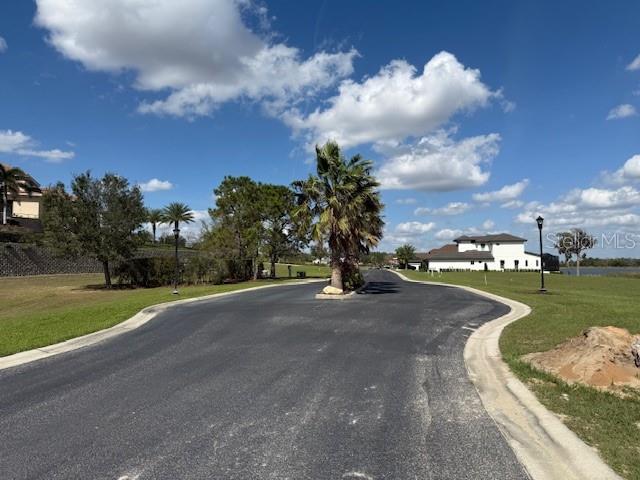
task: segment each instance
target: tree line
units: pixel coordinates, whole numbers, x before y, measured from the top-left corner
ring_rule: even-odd
[[[381,239],[384,224],[378,183],[372,174],[372,163],[358,155],[346,160],[336,143],[329,142],[321,147],[316,147],[316,174],[287,186],[258,182],[246,176],[228,176],[213,190],[216,199],[215,206],[209,209],[210,223],[202,225],[201,235],[193,247],[219,265],[224,266],[226,276],[235,280],[258,279],[262,274],[264,261],[269,264],[269,276],[276,277],[275,267],[280,258],[309,248],[316,253],[327,253],[330,259],[332,287],[340,289],[357,287],[361,280],[358,268],[359,263]],[[193,211],[185,204],[176,201],[163,209],[145,209],[141,189],[121,176],[110,172],[97,179],[88,172],[74,176],[69,192],[61,182],[46,190],[43,195],[43,222],[45,242],[61,255],[68,256],[89,255],[103,265],[106,286],[112,286],[111,274],[115,265],[131,262],[137,250],[149,237],[145,222],[151,226],[152,240],[155,244],[158,224],[169,224],[175,233],[176,261],[177,265],[180,226],[194,221]]]

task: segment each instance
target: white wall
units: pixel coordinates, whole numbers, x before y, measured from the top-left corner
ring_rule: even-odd
[[[429,260],[429,270],[433,270],[437,271],[442,270],[461,270],[480,271],[484,270],[484,261],[474,261],[473,262],[466,260],[462,261],[454,260],[439,261]],[[487,262],[487,268],[490,270],[494,270],[492,262]]]
[[[21,201],[14,200],[12,206],[12,212],[15,217],[32,218],[40,218],[40,204],[39,200],[23,199]]]

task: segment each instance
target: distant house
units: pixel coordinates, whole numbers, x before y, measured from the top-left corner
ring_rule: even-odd
[[[507,233],[491,235],[477,236],[463,236],[453,239],[455,243],[446,245],[440,248],[429,251],[422,262],[423,268],[433,271],[460,270],[480,271],[485,270],[495,271],[510,270],[540,270],[540,255],[525,251],[525,244],[527,240]]]
[[[8,193],[8,223],[14,225],[18,225],[32,230],[41,231],[42,199],[42,189],[39,183],[33,177],[29,176],[28,181],[22,181],[18,195]]]

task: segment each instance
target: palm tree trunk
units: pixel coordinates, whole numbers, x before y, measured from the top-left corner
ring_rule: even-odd
[[[156,224],[154,221],[152,224],[153,240],[154,245],[156,242]]]
[[[578,254],[576,261],[576,276],[580,276],[580,258]]]
[[[7,224],[8,199],[6,189],[3,182],[1,189],[2,188],[3,207],[2,218],[2,224],[5,225]]]
[[[179,272],[179,258],[178,253],[179,235],[175,235],[175,271],[174,288],[174,292],[177,292]],[[179,225],[178,221],[175,221],[175,230],[177,231],[179,227]]]
[[[276,258],[272,256],[270,260],[270,278],[272,278],[272,279],[276,277]]]
[[[342,271],[342,266],[338,254],[332,252],[331,259],[331,286],[338,289],[343,290],[344,288],[343,284]]]

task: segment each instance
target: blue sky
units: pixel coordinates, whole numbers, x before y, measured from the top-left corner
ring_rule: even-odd
[[[184,201],[201,214],[213,204],[212,190],[225,175],[248,175],[260,181],[286,184],[313,171],[311,145],[332,138],[339,140],[348,155],[360,152],[376,162],[376,171],[382,182],[387,228],[382,248],[391,249],[407,240],[422,249],[440,245],[460,233],[507,231],[535,239],[535,215],[547,217],[550,232],[578,226],[598,234],[640,237],[640,115],[640,5],[636,2],[597,3],[588,7],[582,2],[391,2],[186,0],[182,1],[104,0],[40,0],[1,3],[0,17],[0,160],[26,169],[43,184],[70,180],[72,173],[114,171],[148,187],[144,201],[155,208],[175,200]],[[615,249],[610,245],[593,253],[600,256],[638,256],[639,248]]]

